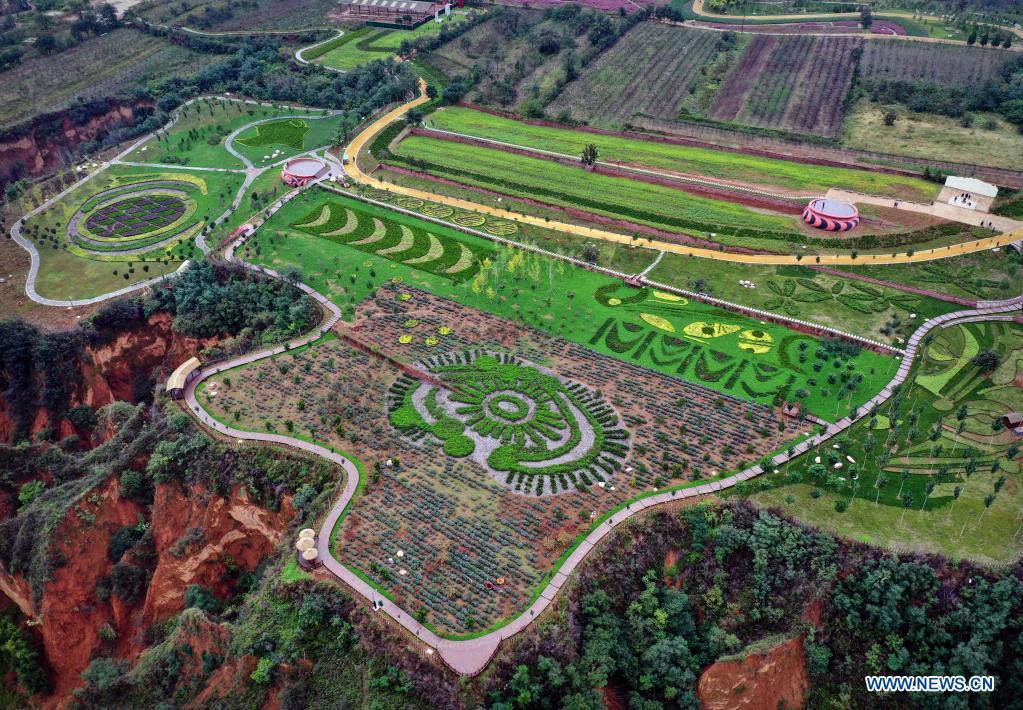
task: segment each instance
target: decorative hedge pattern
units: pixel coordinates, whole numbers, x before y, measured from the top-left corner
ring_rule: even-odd
[[[405,374],[390,388],[390,424],[411,436],[424,431],[442,442],[445,454],[457,458],[470,456],[488,470],[496,480],[520,492],[544,494],[563,492],[606,481],[620,468],[629,448],[629,433],[619,425],[619,417],[599,395],[575,383],[565,381],[509,354],[495,355],[476,350],[446,355],[421,363],[422,368],[448,385],[444,389]]]
[[[459,282],[469,279],[478,272],[482,261],[493,256],[493,251],[465,243],[441,234],[437,234],[391,222],[384,222],[368,213],[327,200],[292,224],[295,229],[434,274]]]

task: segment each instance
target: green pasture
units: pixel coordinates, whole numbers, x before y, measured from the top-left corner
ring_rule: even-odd
[[[628,220],[673,231],[700,231],[694,225],[722,231],[748,229],[773,231],[778,233],[793,232],[797,229],[795,217],[756,211],[738,204],[686,194],[668,187],[600,174],[546,160],[421,136],[410,136],[400,143],[396,162],[414,169],[428,163],[429,173],[519,197],[531,198],[566,207],[574,207],[611,217]]]
[[[115,165],[70,193],[48,209],[27,221],[22,234],[34,242],[40,253],[40,266],[35,287],[42,296],[57,299],[78,299],[96,296],[157,276],[173,272],[183,261],[196,253],[193,238],[186,239],[169,250],[161,248],[142,254],[124,255],[85,252],[67,244],[67,227],[70,219],[82,205],[87,205],[93,195],[113,187],[162,178],[194,180],[204,186],[189,193],[189,199],[197,203],[193,219],[207,223],[219,217],[234,198],[242,183],[240,174],[215,172],[192,173],[171,167],[163,168],[136,167]]]
[[[431,114],[428,119],[430,127],[575,156],[580,155],[587,144],[596,144],[602,161],[626,163],[727,180],[732,180],[799,191],[809,195],[821,193],[832,187],[879,195],[889,195],[906,199],[929,200],[937,194],[938,186],[920,179],[869,171],[822,166],[761,157],[734,152],[701,148],[535,125],[466,108],[454,106],[441,109]]]
[[[939,552],[955,558],[966,557],[990,563],[1004,563],[1019,557],[1023,540],[1016,538],[1023,499],[1019,478],[1021,472],[1020,449],[1023,441],[1000,425],[1005,413],[1023,411],[1023,390],[1014,384],[1023,363],[1023,326],[998,321],[955,326],[939,331],[928,339],[911,378],[898,397],[885,404],[874,417],[864,419],[838,440],[838,450],[831,441],[752,485],[751,495],[762,503],[779,506],[811,523],[867,542],[892,548]],[[980,349],[994,349],[1002,360],[994,371],[984,372],[969,360]],[[820,457],[823,467],[813,468],[816,457]],[[839,513],[836,502],[849,506]]]
[[[838,267],[843,271],[888,281],[896,282],[971,299],[988,300],[1009,298],[1023,293],[1023,257],[1010,248],[997,251],[985,251],[948,259],[927,262],[908,264],[869,266],[846,266]],[[977,238],[988,236],[978,229]]]
[[[786,398],[801,398],[808,410],[828,419],[839,417],[867,399],[892,377],[898,360],[863,350],[853,356],[825,354],[819,357],[820,341],[776,325],[763,323],[694,301],[655,292],[625,288],[613,279],[559,261],[501,247],[487,240],[364,203],[314,190],[308,191],[279,211],[242,252],[243,258],[274,268],[300,266],[306,282],[332,299],[350,318],[355,305],[372,293],[382,282],[396,278],[404,283],[584,345],[603,353],[685,379],[742,399],[771,403],[780,390]],[[393,250],[384,255],[309,232],[341,230],[339,214],[346,209],[368,222],[375,218],[385,227],[383,249],[393,249],[405,228],[462,243],[486,259],[472,277],[460,281],[400,261]],[[849,380],[859,380],[855,389],[844,388]]]
[[[685,289],[705,292],[718,298],[784,314],[889,343],[893,333],[884,333],[880,330],[897,319],[905,325],[894,330],[904,337],[926,319],[963,308],[953,303],[821,272],[807,266],[795,265],[778,266],[754,264],[743,264],[665,253],[659,262],[646,276],[651,280]]]

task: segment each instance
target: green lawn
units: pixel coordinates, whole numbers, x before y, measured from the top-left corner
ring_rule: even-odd
[[[864,350],[847,362],[844,356],[818,355],[819,341],[779,326],[758,322],[727,311],[648,290],[631,290],[604,276],[560,262],[497,247],[491,242],[352,200],[310,190],[277,213],[243,252],[241,257],[275,268],[294,264],[302,267],[307,283],[330,297],[350,317],[353,307],[385,280],[397,277],[405,283],[559,336],[603,353],[686,379],[739,398],[769,403],[781,388],[790,399],[802,391],[807,408],[825,418],[835,418],[867,399],[890,378],[899,361]],[[460,242],[480,254],[493,253],[473,277],[460,280],[429,271],[429,261],[414,266],[403,262],[423,258],[428,248],[425,233]],[[844,380],[863,377],[855,390],[841,392]],[[359,227],[350,226],[345,209],[359,217]],[[374,216],[383,226],[377,235],[372,222]],[[335,237],[315,236],[349,230]],[[362,242],[353,249],[347,242]],[[362,239],[380,240],[368,245]],[[820,364],[820,374],[811,367]]]
[[[445,19],[439,24],[432,20],[412,30],[403,30],[369,27],[361,28],[345,35],[332,45],[330,51],[315,55],[315,61],[327,67],[343,71],[348,71],[361,64],[377,59],[385,59],[396,55],[400,48],[402,41],[416,39],[423,36],[438,33],[442,27],[451,22],[458,22],[456,15]]]
[[[944,160],[1018,170],[1023,150],[1023,134],[996,113],[976,113],[970,126],[963,126],[961,120],[927,113],[917,113],[897,105],[882,105],[864,99],[857,102],[847,114],[843,124],[842,144],[848,147],[924,159],[939,157]],[[894,125],[886,126],[883,119],[887,111],[894,111],[898,117]]]
[[[824,193],[830,186],[871,194],[898,196],[907,199],[929,200],[937,194],[937,186],[924,180],[869,171],[822,166],[766,158],[726,151],[700,148],[534,125],[456,106],[441,109],[430,115],[428,120],[430,127],[576,156],[590,143],[597,145],[601,160],[627,163],[716,178],[771,186],[813,194]]]
[[[338,125],[339,116],[301,119],[284,119],[251,127],[239,135],[234,142],[235,149],[247,157],[258,167],[268,166],[304,152],[329,145]],[[281,151],[278,155],[274,156],[274,151]]]
[[[172,272],[186,259],[196,252],[192,238],[185,240],[169,252],[159,249],[138,255],[124,256],[90,254],[76,249],[73,253],[67,249],[66,233],[68,222],[78,209],[97,193],[114,186],[163,177],[188,176],[201,182],[206,192],[199,190],[189,194],[198,206],[192,219],[208,222],[219,217],[233,199],[242,183],[242,177],[234,173],[193,173],[171,167],[157,168],[114,166],[73,192],[49,209],[26,222],[23,234],[38,246],[40,253],[40,266],[36,287],[42,296],[57,299],[77,299],[95,296],[156,276]]]
[[[691,195],[668,187],[622,178],[603,175],[546,160],[421,136],[409,136],[398,147],[399,155],[391,159],[398,164],[416,169],[426,164],[430,173],[466,184],[481,186],[513,196],[531,198],[566,207],[574,207],[614,218],[623,219],[672,231],[746,233],[741,230],[766,230],[777,234],[796,233],[796,217],[757,211],[734,203]]]
[[[181,118],[166,136],[161,131],[159,140],[150,140],[127,156],[126,160],[135,162],[162,163],[186,166],[238,169],[243,169],[244,165],[224,149],[224,141],[230,133],[254,121],[284,115],[302,115],[319,116],[321,111],[285,107],[255,106],[236,101],[222,101],[214,99],[202,99],[183,108]]]
[[[1013,538],[1019,528],[1023,494],[1019,479],[1021,465],[1016,437],[995,425],[1006,412],[1023,410],[1023,391],[1014,385],[1023,356],[1023,327],[1013,323],[994,322],[957,326],[937,332],[926,346],[903,397],[882,407],[875,420],[865,419],[839,440],[838,450],[829,443],[751,485],[751,497],[767,505],[776,505],[812,524],[873,544],[894,548],[939,552],[955,558],[967,557],[986,562],[1005,563],[1020,556],[1023,538]],[[968,358],[979,348],[993,348],[1001,354],[1002,364],[992,373],[981,372]],[[815,473],[812,467],[818,455],[823,465]],[[838,502],[848,503],[848,510],[837,512]],[[927,484],[936,484],[928,496]],[[1000,476],[1006,477],[997,491]]]

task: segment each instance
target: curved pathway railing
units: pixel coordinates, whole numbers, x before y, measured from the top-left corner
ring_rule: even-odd
[[[571,552],[530,607],[506,624],[476,638],[460,640],[445,639],[415,619],[335,558],[330,543],[335,528],[359,489],[359,469],[351,459],[323,446],[283,435],[235,429],[208,415],[195,397],[196,387],[212,375],[275,355],[316,340],[340,320],[340,310],[325,297],[301,282],[298,287],[315,298],[332,316],[315,331],[288,344],[248,354],[204,368],[186,387],[185,399],[189,408],[209,427],[233,438],[285,445],[320,456],[341,466],[346,474],[344,490],[323,521],[317,543],[317,550],[324,567],[376,606],[418,639],[438,651],[447,665],[460,674],[473,675],[483,669],[494,655],[501,641],[521,632],[552,603],[570,575],[592,550],[620,524],[634,515],[662,504],[719,492],[764,473],[763,467],[758,464],[719,480],[686,488],[667,491],[634,500],[588,533]],[[805,440],[772,458],[772,465],[781,465],[842,433],[887,401],[908,377],[920,343],[930,331],[959,323],[981,320],[1011,320],[1022,311],[1023,300],[1022,296],[1011,299],[986,302],[975,308],[947,314],[925,321],[908,340],[902,362],[894,377],[879,393],[849,416],[827,426],[824,431]],[[243,240],[229,246],[224,257],[250,269],[278,278],[282,277],[274,270],[253,265],[235,258],[235,252],[261,225],[257,225]],[[285,195],[266,212],[266,219],[300,192],[300,188]]]

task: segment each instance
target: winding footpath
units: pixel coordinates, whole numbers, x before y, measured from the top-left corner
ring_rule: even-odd
[[[358,492],[360,481],[359,465],[347,456],[321,445],[278,434],[240,430],[216,420],[203,409],[196,396],[196,387],[213,375],[276,355],[317,340],[336,326],[342,314],[330,300],[302,282],[294,285],[317,301],[329,315],[316,330],[286,344],[250,353],[205,367],[186,386],[185,403],[204,425],[229,437],[292,447],[335,463],[345,471],[344,485],[339,497],[323,521],[316,549],[325,568],[376,606],[442,658],[455,672],[472,675],[484,669],[502,641],[522,631],[554,601],[556,596],[588,554],[620,524],[635,515],[665,503],[717,493],[764,473],[760,464],[721,479],[686,488],[671,490],[636,499],[591,530],[576,546],[529,607],[503,625],[474,638],[454,640],[441,637],[389,600],[334,557],[330,544],[332,534]],[[1021,314],[1022,296],[1010,300],[981,302],[977,307],[943,315],[924,322],[909,339],[897,374],[875,397],[848,416],[772,459],[773,465],[781,465],[842,433],[890,399],[897,388],[906,381],[923,338],[933,330],[960,323],[982,320],[1011,320]],[[631,237],[565,223],[549,223],[542,219],[409,188],[384,183],[362,172],[354,161],[346,167],[353,178],[378,189],[410,195],[474,211],[590,237],[632,243]],[[902,263],[937,259],[1004,245],[1023,236],[1015,233],[918,254],[853,260],[842,255],[821,255],[821,264]],[[160,281],[162,277],[90,299],[73,301],[46,299],[34,291],[40,256],[34,245],[22,236],[20,219],[12,229],[12,237],[33,256],[26,292],[37,302],[57,306],[93,303],[123,295]],[[795,255],[743,255],[682,246],[670,243],[640,240],[641,244],[661,250],[744,263],[799,263]],[[267,208],[246,237],[226,248],[225,259],[274,278],[283,279],[281,273],[237,259],[236,251],[268,218],[302,191],[296,188]],[[348,149],[356,157],[377,132],[410,109],[427,101],[425,94],[384,114],[357,136]],[[152,134],[141,139],[86,177],[44,203],[25,218],[41,212],[113,163],[117,163],[150,138]],[[224,216],[236,211],[247,187],[263,169],[257,168],[233,147],[233,138],[240,130],[232,134],[229,151],[244,162],[247,180]],[[341,173],[341,166],[329,155],[330,176]],[[167,127],[178,120],[180,109]],[[210,247],[197,239],[205,252]]]
[[[340,466],[345,472],[345,482],[340,496],[324,519],[318,536],[317,549],[323,566],[427,646],[436,650],[451,669],[463,675],[473,675],[481,671],[494,655],[501,641],[521,632],[551,604],[572,573],[594,548],[619,525],[633,516],[662,504],[718,493],[766,472],[759,464],[719,480],[685,488],[666,491],[634,500],[591,531],[574,549],[543,589],[529,608],[500,627],[474,638],[457,640],[443,638],[416,620],[335,558],[330,544],[335,528],[351,504],[359,488],[359,468],[353,460],[329,448],[285,435],[236,429],[213,418],[203,409],[196,396],[197,386],[218,373],[288,351],[314,341],[333,328],[340,319],[340,311],[332,302],[305,284],[296,286],[317,300],[331,315],[316,331],[287,344],[251,353],[204,368],[186,385],[185,402],[202,423],[224,435],[238,439],[288,446],[319,456]],[[849,416],[827,426],[824,430],[772,458],[773,466],[782,465],[841,434],[889,400],[908,377],[921,342],[930,331],[962,323],[989,320],[1011,320],[1023,313],[1023,295],[1009,300],[981,302],[976,308],[950,313],[925,321],[908,340],[903,359],[895,376],[879,393]],[[225,258],[272,277],[282,278],[277,272],[236,259],[235,252],[245,241],[239,241],[228,248]],[[268,211],[267,217],[300,192],[296,190],[284,197]]]
[[[276,116],[250,122],[232,132],[225,140],[225,150],[244,165],[244,169],[181,166],[125,160],[160,132],[169,132],[181,118],[185,107],[212,97],[204,96],[189,100],[176,109],[167,123],[158,130],[140,137],[112,158],[101,163],[79,180],[48,199],[16,221],[11,228],[11,237],[30,255],[30,267],[26,279],[25,292],[29,299],[42,305],[60,307],[92,305],[131,294],[158,284],[188,268],[189,261],[185,261],[175,272],[148,279],[92,297],[82,298],[54,299],[41,295],[36,287],[41,261],[41,256],[36,245],[22,234],[23,225],[31,218],[40,214],[112,166],[119,165],[167,170],[219,172],[244,174],[244,180],[231,202],[215,220],[215,225],[224,222],[240,208],[244,198],[255,179],[268,170],[272,170],[297,157],[316,154],[327,150],[330,146],[322,146],[289,156],[263,167],[256,167],[250,159],[234,147],[235,138],[252,127],[265,123],[292,118],[310,119],[310,113]],[[159,248],[161,242],[144,248],[104,251],[104,256],[132,256]],[[213,96],[218,100],[261,106],[276,106],[272,103],[221,96]],[[327,154],[323,154],[330,169],[327,178],[343,173],[340,164]],[[196,244],[204,254],[210,255],[212,249],[207,242],[205,232],[200,232],[195,238]],[[339,111],[333,110],[313,118],[326,118],[336,115]]]

